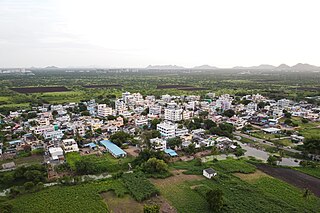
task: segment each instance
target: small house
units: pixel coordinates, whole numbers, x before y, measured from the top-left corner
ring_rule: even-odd
[[[204,169],[203,172],[203,176],[209,179],[210,179],[218,174],[217,173],[217,172],[211,168],[207,168],[209,169]]]

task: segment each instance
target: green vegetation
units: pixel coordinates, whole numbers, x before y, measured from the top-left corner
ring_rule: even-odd
[[[27,213],[30,212],[76,212],[107,212],[107,205],[103,201],[99,194],[108,191],[112,190],[119,196],[123,196],[127,191],[123,184],[117,180],[109,180],[107,181],[98,181],[90,183],[73,186],[56,186],[47,188],[39,192],[31,193],[19,196],[17,198],[4,202],[8,204],[12,205],[12,212],[16,213],[21,212]]]
[[[277,179],[265,176],[258,177],[255,181],[248,183],[233,175],[232,171],[237,172],[242,171],[246,173],[254,172],[254,166],[242,160],[235,160],[229,159],[225,161],[215,162],[209,162],[203,167],[211,167],[218,171],[218,175],[212,180],[205,179],[193,181],[187,181],[176,184],[170,184],[170,186],[158,186],[162,195],[169,200],[172,205],[180,212],[211,212],[209,204],[204,196],[209,190],[216,189],[220,189],[224,196],[224,204],[221,212],[308,212],[316,212],[320,205],[320,200],[314,196],[310,195],[307,199],[303,197],[303,191]],[[171,166],[181,169],[188,169],[188,163],[191,170],[195,170],[194,162],[180,162]]]
[[[147,179],[146,178],[143,173],[131,173],[123,175],[123,181],[132,196],[138,201],[142,201],[151,197],[159,193],[158,191],[151,182]]]
[[[130,157],[123,158],[119,159],[115,159],[114,157],[107,153],[100,156],[94,155],[90,155],[80,156],[80,154],[75,152],[71,152],[66,155],[66,160],[71,169],[79,174],[95,174],[105,172],[113,173],[114,172],[123,171],[127,171],[129,167],[128,168],[128,163],[132,162],[132,158]]]
[[[256,170],[255,166],[251,165],[243,160],[226,159],[228,160],[224,160],[216,162],[213,164],[216,169],[225,173],[233,173],[237,172],[244,173],[251,173],[255,171]]]
[[[320,167],[313,168],[311,167],[296,167],[295,169],[302,172],[312,176],[316,177],[320,179]]]

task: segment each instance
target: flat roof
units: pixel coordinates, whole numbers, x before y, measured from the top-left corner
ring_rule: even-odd
[[[109,140],[103,140],[99,142],[114,154],[114,155],[118,156],[122,155],[126,155],[126,152],[119,147],[115,144],[113,143]]]
[[[170,155],[171,157],[178,156],[178,155],[174,150],[170,149],[165,149],[164,151],[165,153]]]
[[[272,128],[269,128],[261,129],[266,132],[273,132],[280,131],[280,129],[271,127]]]

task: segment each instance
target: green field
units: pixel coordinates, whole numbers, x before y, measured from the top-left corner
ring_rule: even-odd
[[[219,188],[224,192],[225,200],[225,207],[223,208],[223,212],[302,212],[317,212],[320,207],[320,199],[313,196],[307,199],[302,197],[303,191],[277,179],[263,176],[252,182],[248,183],[233,175],[229,172],[244,172],[246,173],[254,171],[253,166],[243,161],[232,160],[228,159],[228,160],[215,163],[210,163],[206,166],[210,166],[218,171],[218,176],[212,180],[187,181],[176,185],[164,186],[160,188],[160,191],[164,197],[168,199],[173,206],[175,206],[178,212],[209,212],[208,205],[202,194],[197,192],[192,188],[199,186],[206,188]],[[187,168],[185,161],[177,168]],[[194,166],[190,163],[191,170],[194,170]]]
[[[7,202],[13,205],[13,212],[21,212],[25,213],[30,212],[89,212],[107,212],[107,205],[103,202],[102,198],[99,194],[110,190],[114,190],[117,195],[122,196],[127,193],[126,189],[123,184],[119,181],[110,180],[106,181],[93,182],[88,184],[84,184],[75,186],[56,186],[45,189],[39,192],[23,195]]]
[[[75,152],[71,152],[66,155],[66,160],[72,170],[76,170],[75,165],[76,162],[80,160],[88,161],[93,162],[96,167],[101,171],[106,172],[111,172],[109,173],[120,171],[127,171],[129,167],[128,168],[128,163],[129,163],[134,159],[131,157],[121,158],[117,159],[112,156],[108,153],[100,155],[102,156],[93,155],[95,154],[90,155],[80,156],[80,154]]]

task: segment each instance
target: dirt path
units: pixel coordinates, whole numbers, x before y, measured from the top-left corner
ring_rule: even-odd
[[[257,164],[257,168],[269,175],[282,180],[290,184],[302,189],[308,188],[311,191],[317,196],[320,197],[320,179],[313,177],[295,170],[290,169],[286,168],[275,168],[268,165],[262,164],[258,165]]]

